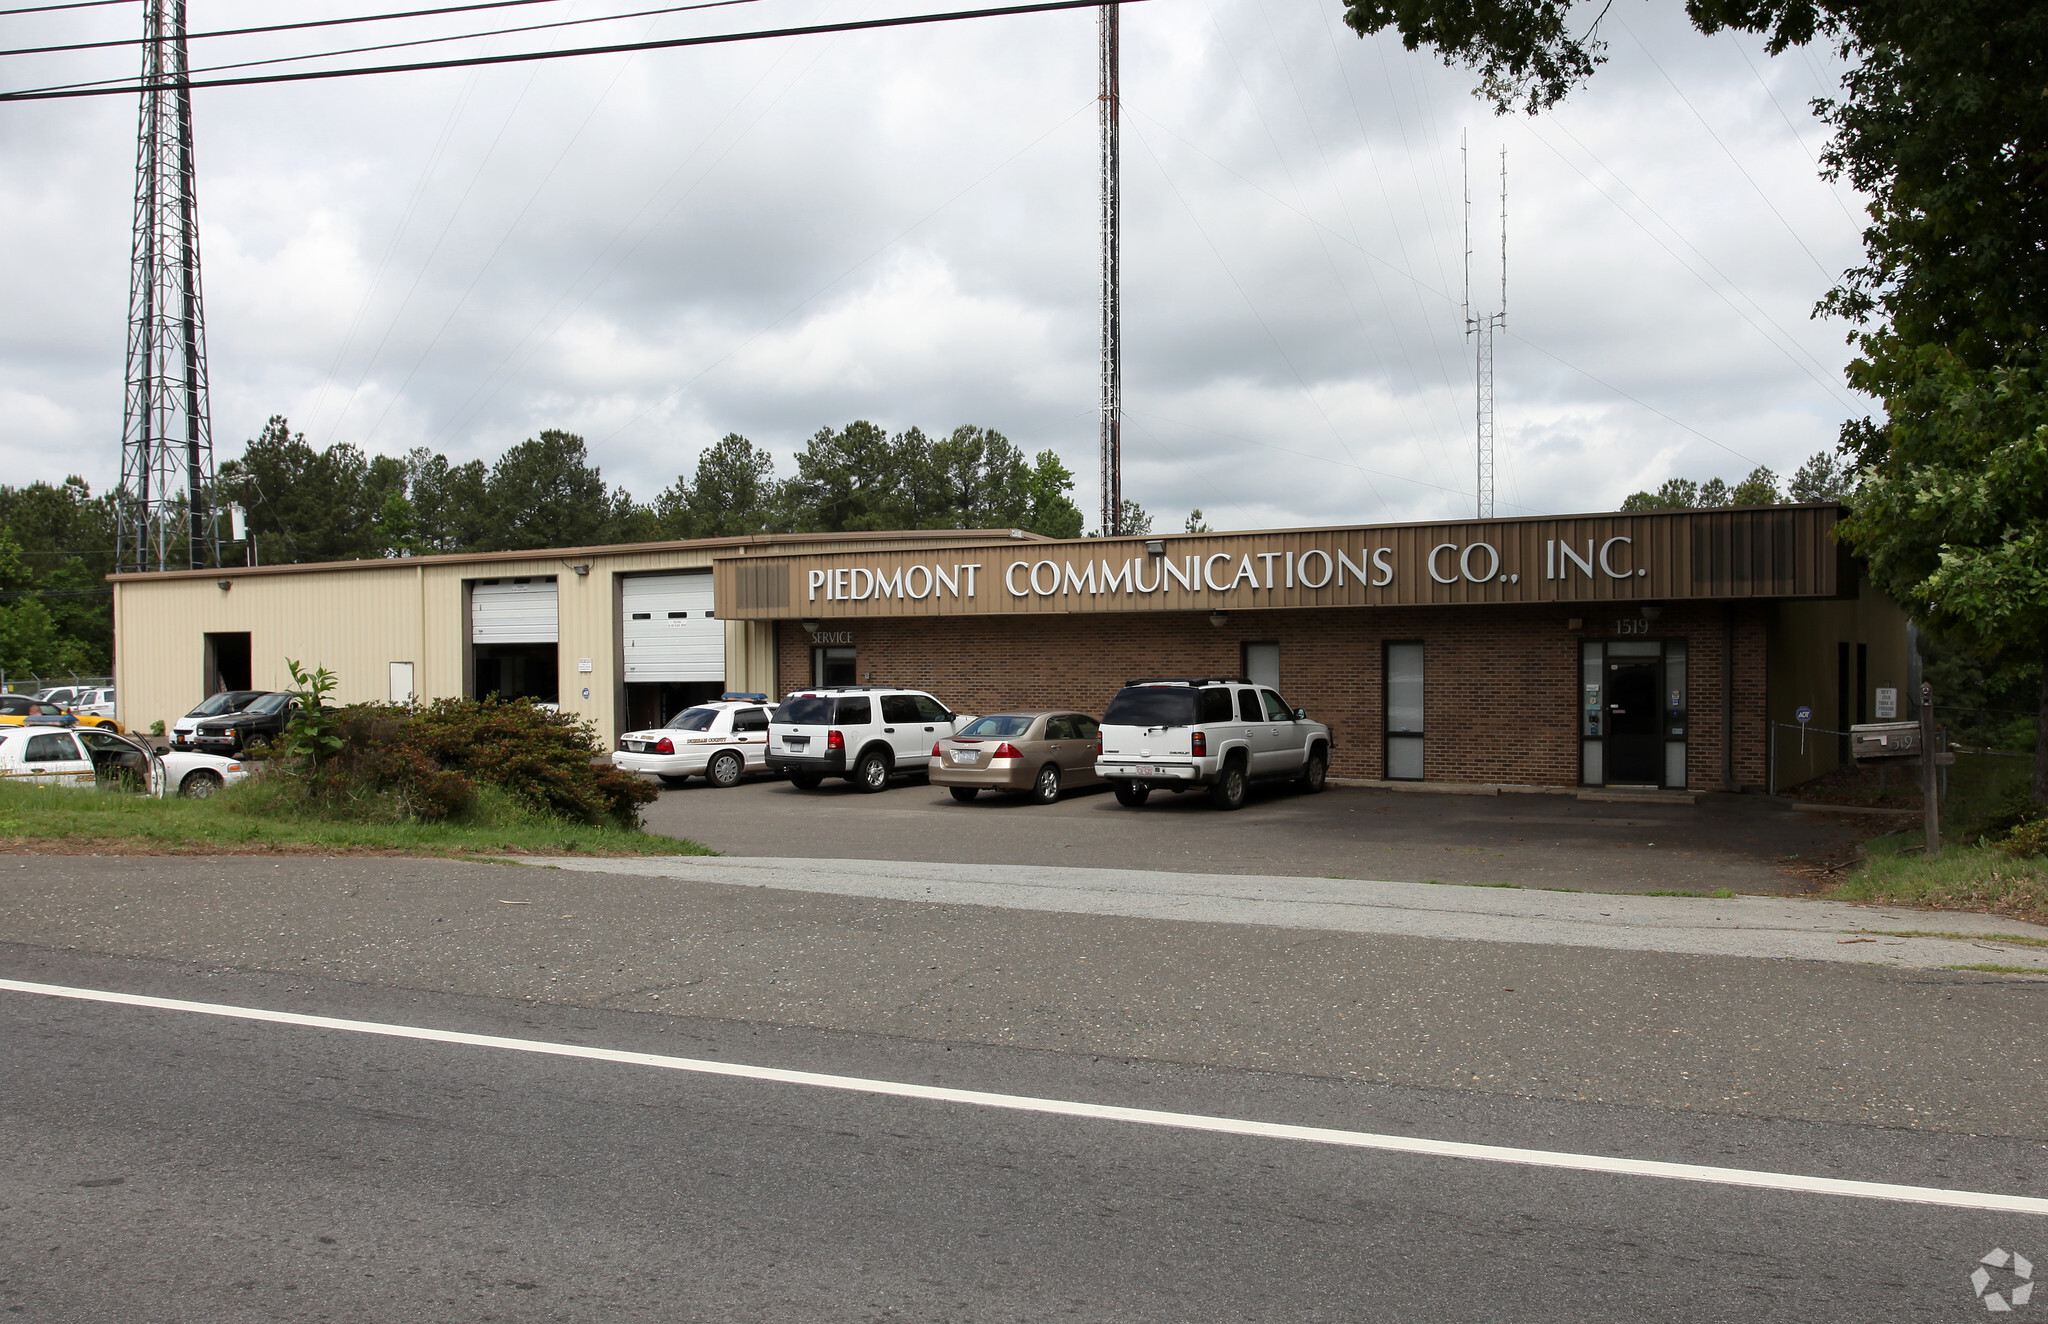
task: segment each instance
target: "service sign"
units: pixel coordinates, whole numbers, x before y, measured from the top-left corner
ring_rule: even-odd
[[[974,547],[720,559],[716,566],[717,611],[727,620],[1037,613],[1248,610],[1293,607],[1632,602],[1688,599],[1832,596],[1841,582],[1832,530],[1840,508],[1826,505],[1313,530],[1042,542],[1017,540]]]

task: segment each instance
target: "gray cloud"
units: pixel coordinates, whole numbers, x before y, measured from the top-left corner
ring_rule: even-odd
[[[275,411],[319,440],[487,456],[545,426],[582,431],[607,474],[647,499],[723,432],[742,431],[788,457],[816,427],[866,416],[893,427],[979,422],[1064,455],[1094,505],[1096,175],[1092,13],[527,66],[199,94],[199,156],[217,450],[224,460]],[[1728,37],[1701,39],[1673,12],[1630,14],[1598,79],[1552,117],[1497,120],[1468,95],[1469,75],[1342,29],[1334,7],[1297,0],[1210,0],[1125,10],[1126,490],[1171,523],[1198,504],[1219,527],[1462,514],[1471,507],[1471,366],[1457,301],[1463,247],[1457,136],[1472,136],[1476,283],[1489,310],[1495,286],[1494,151],[1510,147],[1510,321],[1498,351],[1502,511],[1602,508],[1672,473],[1735,476],[1760,462],[1786,472],[1865,407],[1842,386],[1843,327],[1810,321],[1811,305],[1857,252],[1857,204],[1817,180],[1808,98],[1828,93],[1828,66],[1802,51],[1773,61]],[[0,110],[0,224],[15,315],[0,333],[0,454],[12,482],[78,471],[102,486],[116,477],[133,147],[133,104],[108,99]],[[879,7],[818,0],[740,9],[721,24],[839,18]],[[92,13],[14,33],[121,33]],[[247,0],[209,6],[209,25],[272,13]],[[623,26],[660,35],[710,27],[695,15]]]

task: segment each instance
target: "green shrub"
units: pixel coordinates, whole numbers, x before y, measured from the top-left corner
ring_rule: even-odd
[[[2000,845],[2007,855],[2022,859],[2040,857],[2048,854],[2048,820],[2036,819],[2012,828]]]
[[[319,713],[319,744],[296,738],[290,730],[270,757],[263,780],[276,783],[280,809],[295,795],[296,812],[317,812],[358,821],[471,821],[479,812],[503,813],[507,796],[527,812],[587,824],[637,828],[639,807],[659,794],[652,785],[601,760],[594,730],[581,718],[537,707],[526,700],[493,699],[442,699],[424,707],[376,703],[352,705]],[[501,793],[480,802],[485,788]]]

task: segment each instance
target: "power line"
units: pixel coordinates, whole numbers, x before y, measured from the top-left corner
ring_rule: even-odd
[[[943,23],[984,18],[1101,7],[1102,0],[1038,0],[1034,3],[784,28],[472,57],[415,63],[202,80],[179,80],[161,85],[195,89],[299,82],[360,76],[522,63],[565,58],[736,43],[747,41]],[[0,103],[123,95],[152,90],[156,85],[138,81],[125,86],[87,89],[50,88],[0,93]],[[1141,0],[1108,0],[1117,5],[1134,4]]]
[[[484,3],[353,17],[210,31],[188,34],[187,40],[260,35],[317,28],[424,17],[435,17],[481,10],[545,3],[560,3],[564,0],[489,0]],[[138,46],[144,40],[129,38],[49,46],[0,50],[0,56],[72,52]],[[417,44],[438,40],[457,40],[470,36],[484,36],[607,21],[643,16],[629,13],[547,23],[423,40]],[[705,6],[678,6],[684,8]],[[349,53],[336,51],[329,54]]]
[[[191,72],[206,73],[300,62],[356,54],[440,44],[584,25],[753,3],[758,0],[702,0],[702,2],[608,15],[404,40],[288,56],[271,57],[202,67]],[[128,82],[125,76],[52,86],[49,90],[100,87]],[[517,0],[524,3],[543,0]],[[0,55],[19,53],[0,51]]]
[[[139,0],[72,0],[68,3],[60,3],[0,10],[0,17],[23,14],[82,9],[117,4],[135,3]]]

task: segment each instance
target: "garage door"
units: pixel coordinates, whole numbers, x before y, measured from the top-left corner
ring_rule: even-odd
[[[475,581],[471,587],[472,644],[558,643],[557,586],[553,576]]]
[[[723,623],[713,616],[712,576],[708,570],[683,573],[628,577],[621,580],[621,609],[623,614],[624,680],[630,682],[723,682],[725,674]]]

